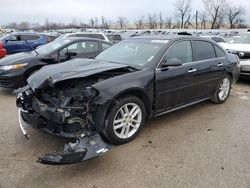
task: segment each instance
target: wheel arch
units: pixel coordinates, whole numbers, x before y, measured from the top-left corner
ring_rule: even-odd
[[[113,97],[108,103],[104,104],[98,106],[98,110],[93,115],[94,120],[96,124],[96,128],[100,133],[103,129],[103,128],[105,125],[106,118],[112,107],[112,106],[117,99],[120,98],[128,96],[134,96],[141,100],[143,103],[145,107],[146,111],[146,119],[150,118],[151,117],[152,109],[152,103],[150,97],[145,93],[143,89],[137,88],[132,88],[122,91]]]

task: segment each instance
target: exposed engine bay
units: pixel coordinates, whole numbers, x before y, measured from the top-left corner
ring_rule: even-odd
[[[100,135],[96,130],[92,114],[96,111],[98,105],[96,102],[98,99],[99,91],[92,87],[94,84],[116,76],[131,72],[133,70],[121,68],[92,75],[86,78],[78,78],[66,80],[53,84],[47,79],[43,87],[33,90],[29,85],[25,87],[15,91],[17,98],[17,106],[20,110],[19,117],[20,121],[19,122],[22,130],[24,130],[24,124],[28,124],[28,127],[32,127],[36,129],[41,129],[46,132],[53,135],[68,138],[76,138],[76,143],[70,143],[64,147],[64,151],[54,154],[50,154],[43,157],[39,158],[38,162],[45,164],[66,164],[79,162],[91,159],[97,157],[111,148],[111,145],[103,141],[102,137]],[[27,131],[23,132],[28,139],[29,136]]]

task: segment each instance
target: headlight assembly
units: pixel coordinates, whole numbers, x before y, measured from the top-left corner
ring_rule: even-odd
[[[27,64],[28,63],[24,63],[22,64],[8,65],[4,66],[0,66],[0,70],[8,71],[9,70],[17,70],[22,68],[26,66]]]

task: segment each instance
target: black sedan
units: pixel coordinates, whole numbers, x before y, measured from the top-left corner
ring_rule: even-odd
[[[118,43],[98,55],[95,60],[74,59],[61,65],[52,65],[43,68],[28,79],[28,85],[17,92],[17,105],[19,109],[19,116],[20,126],[25,136],[29,138],[26,127],[36,128],[57,136],[77,139],[77,142],[66,145],[63,151],[55,154],[46,155],[38,160],[42,163],[51,164],[68,164],[87,160],[101,155],[110,149],[110,143],[117,144],[123,144],[132,140],[137,136],[147,119],[192,105],[207,100],[220,104],[225,102],[230,94],[231,86],[239,77],[239,61],[236,55],[230,54],[225,51],[213,41],[208,39],[183,36],[184,37],[133,38]],[[104,136],[106,141],[102,140]]]
[[[111,46],[113,44],[108,42],[96,39],[84,38],[68,38],[54,41],[43,46],[31,52],[20,53],[8,56],[0,60],[0,87],[11,88],[17,88],[22,87],[27,84],[26,79],[32,74],[44,66],[47,65],[59,63],[69,60],[73,58],[93,58],[105,49]]]

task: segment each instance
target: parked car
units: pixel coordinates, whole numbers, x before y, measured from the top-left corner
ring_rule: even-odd
[[[107,36],[110,42],[115,43],[117,43],[121,41],[122,40],[121,35],[117,34],[107,34]]]
[[[210,39],[218,43],[225,43],[226,42],[224,38],[225,37],[219,36],[214,36],[210,35],[212,36],[200,36],[202,37]]]
[[[38,70],[42,67],[46,65],[54,64],[62,62],[69,60],[73,58],[93,58],[106,48],[111,47],[112,43],[96,39],[84,38],[68,38],[51,42],[31,52],[25,52],[12,55],[4,58],[0,60],[0,87],[10,88],[14,88],[23,87],[26,83],[26,79],[32,74]]]
[[[46,36],[42,34],[32,33],[26,33],[22,32],[20,33],[12,33],[4,36],[0,38],[0,42],[2,42],[4,46],[4,47],[7,51],[7,54],[12,54],[22,52],[31,51],[37,47],[45,44],[49,41],[48,40]]]
[[[241,69],[240,67],[241,72],[240,73],[240,77],[244,79],[250,79],[250,32],[247,33],[237,38],[235,38],[228,43],[220,44],[223,48],[234,54],[238,55],[239,59],[240,57],[240,61]]]
[[[52,65],[44,67],[29,78],[27,86],[17,91],[17,105],[19,109],[19,116],[20,126],[24,134],[28,138],[27,125],[36,128],[57,136],[77,139],[77,143],[71,143],[65,146],[64,151],[53,154],[48,154],[38,160],[45,164],[65,164],[83,161],[100,156],[110,149],[110,142],[114,144],[124,144],[134,139],[139,133],[147,119],[167,113],[207,100],[220,104],[225,102],[229,95],[232,84],[237,80],[239,73],[239,63],[236,55],[228,53],[211,40],[187,36],[177,37],[160,37],[144,37],[125,40],[114,45],[97,56],[94,60],[88,59],[75,59],[59,65]],[[100,134],[105,137],[107,141],[103,140]]]
[[[85,37],[98,39],[103,40],[109,42],[110,42],[107,36],[103,33],[87,32],[81,32],[77,33],[71,33],[63,34],[56,39],[58,39],[72,37]]]
[[[4,43],[0,42],[0,58],[2,58],[6,56],[7,55],[7,51],[3,46],[3,44]]]
[[[45,33],[43,34],[47,37],[48,41],[48,42],[52,42],[53,41],[60,36],[58,35],[60,34],[55,34]]]

